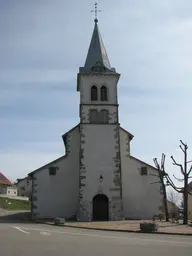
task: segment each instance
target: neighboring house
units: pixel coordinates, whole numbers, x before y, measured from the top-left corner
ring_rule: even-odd
[[[7,194],[7,188],[13,185],[12,184],[0,171],[0,194]]]
[[[192,221],[192,195],[189,194],[188,197],[188,208],[189,216],[188,217],[190,218],[188,219]],[[191,182],[188,184],[190,192],[192,193],[192,182]]]
[[[111,67],[103,41],[98,27],[97,20],[95,20],[95,25],[85,64],[85,66],[80,68],[77,78],[77,90],[80,94],[80,105],[79,109],[80,117],[80,123],[62,136],[66,150],[66,154],[38,169],[30,173],[29,176],[32,180],[32,218],[52,218],[59,216],[80,221],[103,220],[142,219],[151,219],[155,214],[159,214],[162,207],[161,185],[158,181],[158,173],[156,168],[132,156],[130,152],[130,145],[133,135],[121,127],[119,122],[118,97],[118,93],[117,86],[120,75],[115,69]]]
[[[13,185],[14,186],[8,187],[7,188],[7,196],[10,197],[17,197],[17,187]]]
[[[18,192],[18,196],[27,197],[31,198],[32,188],[32,179],[31,181],[30,177],[27,176],[27,177],[21,179],[17,179],[17,182],[14,184],[17,186]]]
[[[4,176],[1,172],[0,174],[0,195],[14,197],[12,196],[17,196],[17,188]]]

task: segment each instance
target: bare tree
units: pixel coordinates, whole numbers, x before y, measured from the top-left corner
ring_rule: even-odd
[[[192,163],[189,169],[187,166],[187,164],[191,162],[192,162],[187,160],[187,153],[188,148],[187,144],[180,140],[181,144],[180,143],[180,148],[182,151],[184,155],[184,162],[183,164],[179,163],[178,164],[172,155],[171,158],[173,161],[173,165],[178,166],[183,177],[182,179],[178,178],[174,175],[173,175],[176,180],[184,183],[184,186],[180,187],[177,187],[174,183],[173,181],[168,174],[165,174],[165,177],[167,181],[167,184],[171,186],[173,189],[179,193],[183,194],[183,198],[184,210],[183,214],[184,216],[183,220],[183,224],[188,224],[188,194],[192,195],[188,187],[188,180],[191,178],[190,175],[192,171]]]
[[[177,206],[178,205],[179,197],[177,192],[173,190],[172,190],[168,192],[168,196],[167,196],[169,201]]]
[[[180,213],[178,205],[179,199],[179,194],[174,190],[172,190],[168,192],[168,206],[169,216],[172,218],[179,218],[179,213]]]
[[[160,181],[154,183],[159,183],[161,184],[161,188],[163,193],[163,201],[165,216],[166,222],[170,221],[169,220],[169,217],[167,201],[166,186],[164,182],[164,178],[166,174],[165,171],[164,167],[165,161],[165,155],[163,154],[162,153],[161,164],[160,166],[157,160],[157,158],[155,158],[153,159],[156,167],[158,171],[158,177],[159,177]],[[157,176],[157,175],[153,175],[153,176]]]

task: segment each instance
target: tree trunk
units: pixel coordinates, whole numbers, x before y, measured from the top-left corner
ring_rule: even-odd
[[[166,222],[169,222],[169,214],[168,210],[167,197],[166,188],[164,184],[165,183],[162,183],[163,191],[163,196],[164,204],[165,214]]]
[[[184,192],[183,197],[184,195],[184,201],[183,199],[184,203],[184,211],[183,216],[184,214],[183,219],[183,224],[188,224],[188,177],[185,177],[184,184]]]
[[[187,145],[185,145],[184,154],[184,209],[183,224],[188,224],[188,180],[187,165]]]

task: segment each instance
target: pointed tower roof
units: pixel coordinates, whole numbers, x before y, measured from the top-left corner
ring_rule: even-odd
[[[85,64],[85,68],[89,69],[99,62],[99,64],[109,69],[111,69],[111,66],[108,57],[103,41],[98,27],[98,22],[96,18],[95,20],[95,24],[93,32],[91,41],[88,52]]]
[[[84,67],[81,67],[80,69],[80,73],[105,73],[109,73],[113,72],[114,73],[116,72],[114,68],[111,67],[107,53],[99,30],[98,24],[98,20],[97,17],[94,21],[95,23],[91,41],[90,44],[87,56]]]

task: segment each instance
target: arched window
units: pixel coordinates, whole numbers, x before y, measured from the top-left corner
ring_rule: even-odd
[[[97,101],[98,99],[98,93],[97,88],[94,84],[91,88],[91,101]]]
[[[107,101],[108,99],[107,94],[107,90],[106,86],[102,86],[101,89],[101,101]]]

